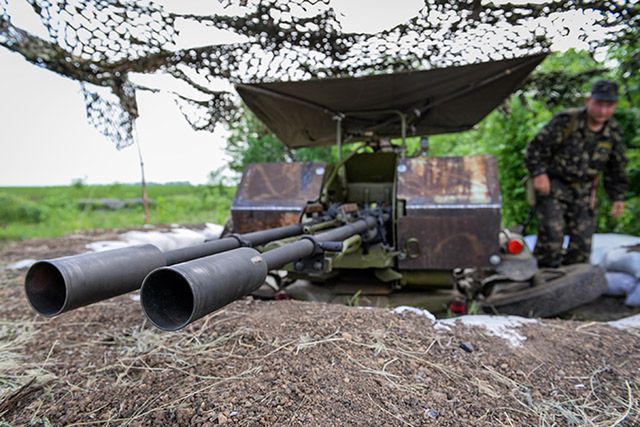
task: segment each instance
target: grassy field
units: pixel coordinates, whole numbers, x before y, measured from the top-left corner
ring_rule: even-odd
[[[80,230],[136,227],[144,224],[144,210],[140,204],[115,210],[106,209],[88,202],[105,198],[123,200],[140,198],[141,191],[138,185],[113,184],[100,186],[77,185],[53,187],[0,187],[0,241],[21,240],[39,237],[57,237]],[[198,186],[182,185],[149,185],[148,190],[149,197],[152,202],[150,209],[150,224],[195,224],[207,222],[223,224],[229,215],[229,209],[236,188],[205,185]]]

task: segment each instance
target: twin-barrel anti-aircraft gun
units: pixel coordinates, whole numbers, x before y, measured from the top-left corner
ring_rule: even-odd
[[[330,302],[350,301],[377,306],[418,305],[433,311],[448,307],[453,311],[464,311],[460,304],[451,304],[453,286],[466,303],[477,302],[483,309],[518,315],[552,316],[598,297],[607,286],[601,271],[589,264],[542,272],[518,233],[501,227],[501,196],[495,159],[491,156],[429,157],[426,143],[418,155],[407,156],[407,135],[429,135],[470,129],[514,91],[545,56],[539,55],[440,69],[353,78],[250,84],[235,87],[247,105],[289,148],[337,145],[338,161],[334,164],[311,162],[252,164],[245,170],[231,209],[233,234],[195,246],[165,252],[148,245],[42,261],[34,264],[26,276],[26,294],[35,311],[49,317],[141,288],[141,305],[148,319],[160,329],[177,330],[243,296],[258,293],[271,271],[287,271],[287,278],[274,286],[276,292],[297,299]],[[343,158],[343,144],[360,141],[365,143]],[[281,275],[269,275],[276,283]]]
[[[317,206],[313,205],[301,223],[243,234],[233,234],[223,238],[188,247],[163,252],[155,246],[149,244],[35,262],[27,274],[25,284],[26,295],[31,305],[38,313],[49,317],[139,289],[142,308],[150,322],[161,329],[171,331],[181,329],[196,320],[224,306],[257,290],[264,282],[269,272],[293,263],[296,271],[327,271],[329,262],[362,245],[370,245],[385,241],[390,217],[384,209],[360,210],[353,203],[334,206],[323,212],[318,212]],[[272,249],[262,252],[256,249],[268,247]]]

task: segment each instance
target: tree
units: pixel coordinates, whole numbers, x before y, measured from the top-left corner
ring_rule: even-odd
[[[303,161],[320,161],[333,162],[337,160],[337,155],[333,147],[302,148],[294,150],[288,148],[271,132],[257,118],[250,110],[243,108],[239,120],[229,124],[230,135],[227,141],[226,151],[232,159],[228,168],[240,175],[249,163],[264,162]]]

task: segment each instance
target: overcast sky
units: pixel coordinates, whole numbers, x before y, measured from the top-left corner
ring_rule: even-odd
[[[0,177],[0,186],[49,185],[68,185],[75,179],[81,179],[90,184],[138,182],[140,177],[137,153],[134,145],[119,151],[105,138],[87,123],[84,102],[79,83],[28,63],[19,55],[0,47]],[[168,95],[137,92],[140,116],[137,122],[137,130],[144,159],[147,180],[151,182],[189,181],[193,183],[205,183],[210,171],[225,165],[225,130],[221,127],[214,133],[193,131]],[[366,0],[336,0],[333,4],[338,13],[343,15],[342,24],[345,31],[375,32],[405,21],[415,15],[424,4],[422,0],[396,0],[392,2],[373,2]],[[23,0],[15,0],[11,2],[11,14],[15,24],[44,37],[46,33],[34,13]],[[166,0],[161,2],[174,11],[196,10],[200,13],[216,11],[216,2]],[[203,44],[201,40],[228,42],[218,33],[211,35],[185,28],[181,44],[186,45]]]

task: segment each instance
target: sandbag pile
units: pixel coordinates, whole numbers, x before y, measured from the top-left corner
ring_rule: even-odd
[[[608,290],[606,295],[617,296],[626,296],[625,305],[636,307],[640,306],[640,237],[610,233],[608,234],[596,234],[593,239],[592,248],[591,263],[602,267],[606,271],[605,275],[608,283]]]
[[[640,307],[640,237],[634,236],[610,233],[593,234],[592,251],[590,260],[593,265],[598,265],[604,269],[608,285],[607,296],[625,296],[625,305],[636,307]],[[529,235],[525,237],[525,241],[532,251],[535,246],[536,235]],[[568,237],[565,237],[564,247],[568,247]]]
[[[605,257],[602,265],[607,271],[606,275],[609,289],[607,295],[626,295],[625,304],[636,307],[640,306],[640,245],[633,245],[614,249],[608,252]]]
[[[151,244],[157,247],[163,251],[167,251],[194,245],[200,244],[206,241],[219,238],[223,230],[221,225],[206,223],[204,228],[199,230],[195,230],[178,227],[174,227],[169,231],[139,231],[135,230],[124,233],[119,236],[120,240],[108,241],[99,241],[90,243],[86,245],[87,249],[96,252],[143,244]]]

